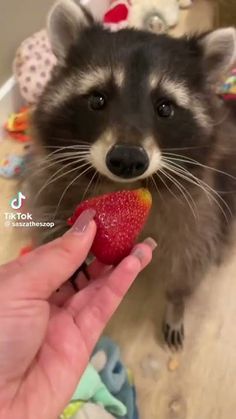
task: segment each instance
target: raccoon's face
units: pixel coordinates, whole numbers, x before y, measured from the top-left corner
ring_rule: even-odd
[[[113,181],[126,182],[141,180],[163,171],[167,165],[173,151],[178,152],[185,157],[175,162],[181,167],[185,166],[184,158],[194,159],[203,164],[214,144],[215,104],[221,106],[213,89],[225,70],[229,69],[235,56],[235,32],[233,28],[219,30],[198,38],[173,39],[164,35],[159,36],[136,30],[128,29],[112,33],[95,24],[87,13],[71,0],[60,0],[54,7],[49,17],[48,26],[53,48],[59,61],[52,78],[43,95],[34,116],[34,123],[42,144],[48,147],[84,147],[86,159],[98,173]]]

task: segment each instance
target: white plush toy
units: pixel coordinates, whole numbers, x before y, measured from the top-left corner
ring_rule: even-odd
[[[103,20],[104,15],[108,9],[110,5],[110,0],[75,0],[76,2],[81,4],[86,8],[90,10],[95,19],[100,21]]]
[[[150,30],[157,33],[166,32],[169,28],[173,27],[178,23],[179,17],[179,9],[190,7],[192,3],[192,0],[110,0],[108,9],[104,15],[104,24],[112,30],[117,30],[124,27],[131,26]]]

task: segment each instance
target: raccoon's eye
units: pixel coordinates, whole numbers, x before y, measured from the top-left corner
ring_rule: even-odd
[[[172,102],[164,99],[165,100],[158,101],[156,105],[156,109],[158,114],[161,118],[169,118],[173,116],[174,114],[174,106]]]
[[[88,98],[88,104],[90,109],[95,111],[97,110],[101,110],[105,108],[106,104],[106,97],[102,94],[98,92],[93,92],[95,93],[91,93]]]

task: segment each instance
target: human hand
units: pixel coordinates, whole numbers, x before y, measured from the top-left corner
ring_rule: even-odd
[[[89,268],[91,277],[96,279],[77,294],[67,280],[85,260],[90,249],[96,232],[96,225],[93,220],[94,211],[89,210],[82,214],[69,232],[49,244],[42,246],[10,263],[0,267],[0,418],[35,419],[56,419],[69,401],[88,362],[94,346],[105,326],[138,274],[151,260],[154,243],[151,239],[135,247],[130,256],[126,258],[115,268],[102,266],[96,259]],[[79,283],[84,282],[84,278],[80,276]],[[60,287],[60,292],[55,292]]]

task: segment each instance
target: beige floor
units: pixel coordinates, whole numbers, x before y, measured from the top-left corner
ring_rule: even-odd
[[[124,357],[127,363],[134,371],[137,388],[141,419],[236,419],[236,412],[236,335],[234,330],[236,315],[236,247],[222,268],[213,270],[188,305],[186,315],[186,340],[184,352],[178,356],[170,354],[162,344],[160,332],[161,317],[164,305],[158,271],[154,264],[136,283],[110,324],[107,331],[112,336],[120,343]],[[207,29],[211,26],[212,20],[211,7],[203,0],[196,0],[196,4],[191,13],[183,13],[181,23],[178,29],[178,33],[191,29]],[[1,245],[0,252],[0,264],[17,255],[20,247],[29,240],[26,233],[13,231],[0,226]],[[16,186],[14,181],[5,181],[0,179],[1,200],[0,204],[1,212],[8,210],[10,198],[14,195]],[[21,148],[15,142],[6,141],[0,145],[0,157],[9,151]],[[171,366],[175,371],[169,371]]]

